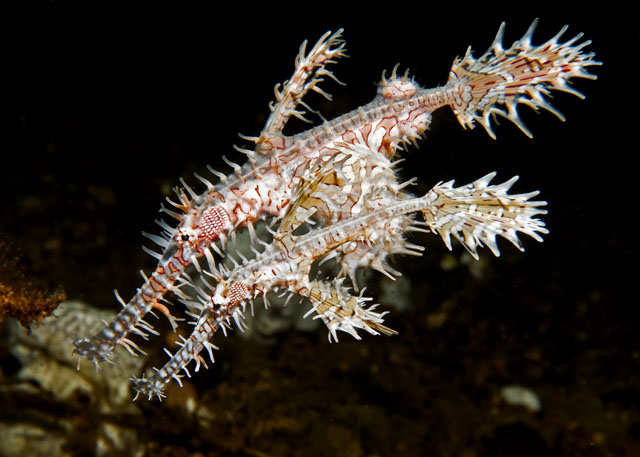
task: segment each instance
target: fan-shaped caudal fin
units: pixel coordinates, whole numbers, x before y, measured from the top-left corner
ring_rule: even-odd
[[[383,325],[385,313],[378,313],[373,311],[376,305],[364,308],[365,302],[371,300],[362,296],[353,296],[342,285],[342,280],[337,280],[330,283],[319,281],[315,281],[310,284],[311,288],[308,295],[313,307],[310,311],[317,314],[316,318],[321,318],[329,330],[329,340],[337,341],[337,331],[341,330],[350,334],[356,339],[360,339],[356,329],[363,329],[374,335],[382,334],[394,336],[397,332]]]
[[[448,248],[451,249],[451,235],[458,239],[477,260],[477,247],[486,244],[497,257],[500,253],[497,244],[497,235],[505,238],[521,250],[524,250],[518,238],[518,233],[525,233],[538,241],[542,241],[540,234],[548,233],[544,222],[534,217],[548,212],[540,207],[546,205],[546,201],[528,201],[539,193],[537,192],[510,195],[506,193],[518,178],[517,176],[499,185],[488,185],[496,173],[494,172],[464,186],[453,188],[453,181],[435,186],[427,195],[431,194],[433,200],[427,209],[422,210],[427,226],[436,233],[440,234]]]
[[[301,99],[311,90],[316,91],[331,101],[331,96],[317,86],[326,76],[340,83],[336,78],[333,73],[325,68],[327,64],[335,63],[337,58],[345,57],[345,42],[341,39],[342,29],[334,33],[328,32],[323,35],[308,53],[306,51],[307,41],[303,42],[295,61],[295,69],[290,79],[281,84],[276,85],[274,89],[276,101],[270,104],[271,114],[259,138],[245,138],[255,141],[258,145],[257,150],[262,153],[267,153],[277,146],[274,142],[281,137],[282,130],[291,116],[310,122],[304,117],[305,111],[297,109],[299,104],[307,109],[313,111]]]
[[[582,94],[569,86],[569,78],[578,78],[597,79],[586,71],[586,67],[602,64],[593,60],[594,54],[581,51],[592,42],[587,41],[574,45],[583,35],[579,34],[565,43],[557,43],[568,26],[563,27],[558,34],[543,44],[536,46],[531,45],[532,34],[537,24],[536,19],[523,37],[506,50],[501,46],[505,25],[502,24],[492,45],[479,59],[473,58],[469,47],[463,59],[458,58],[454,61],[450,75],[448,85],[457,88],[460,95],[452,108],[463,127],[474,128],[474,121],[478,121],[487,131],[491,137],[496,138],[490,124],[490,116],[495,113],[508,119],[521,129],[528,137],[532,136],[519,117],[517,111],[517,104],[525,104],[536,110],[540,107],[551,112],[564,121],[564,116],[545,100],[551,90],[565,91],[584,99]],[[496,105],[505,105],[501,109]]]

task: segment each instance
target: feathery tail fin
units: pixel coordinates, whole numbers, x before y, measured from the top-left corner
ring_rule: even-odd
[[[492,185],[490,183],[497,173],[493,172],[467,185],[455,188],[452,181],[436,185],[427,195],[432,194],[431,205],[423,211],[425,222],[432,231],[440,235],[449,249],[451,249],[451,234],[462,243],[474,258],[478,259],[477,247],[487,245],[496,256],[500,256],[496,236],[502,236],[522,251],[524,250],[517,233],[525,233],[538,241],[542,241],[540,234],[548,234],[544,222],[536,217],[548,213],[542,207],[546,205],[546,201],[530,201],[531,198],[539,195],[537,191],[521,194],[507,194],[508,191],[517,180],[517,175],[502,184]]]
[[[512,44],[510,48],[504,49],[502,45],[505,23],[502,23],[495,39],[490,48],[478,59],[473,58],[470,46],[462,59],[458,58],[454,61],[450,74],[448,85],[459,87],[460,97],[452,107],[460,123],[466,128],[474,128],[474,122],[478,121],[495,140],[495,136],[490,123],[490,116],[495,113],[509,119],[528,136],[532,136],[519,117],[517,111],[517,104],[525,104],[536,110],[540,107],[551,112],[564,121],[563,115],[552,106],[545,98],[553,90],[565,91],[584,99],[582,94],[569,86],[569,78],[579,78],[596,79],[597,77],[587,72],[586,67],[602,64],[594,59],[595,53],[582,53],[583,49],[592,42],[587,41],[574,45],[582,36],[582,32],[563,44],[557,42],[569,26],[564,27],[553,38],[538,46],[531,46],[531,39],[538,21],[536,19],[522,38]],[[495,105],[505,105],[500,109]]]

